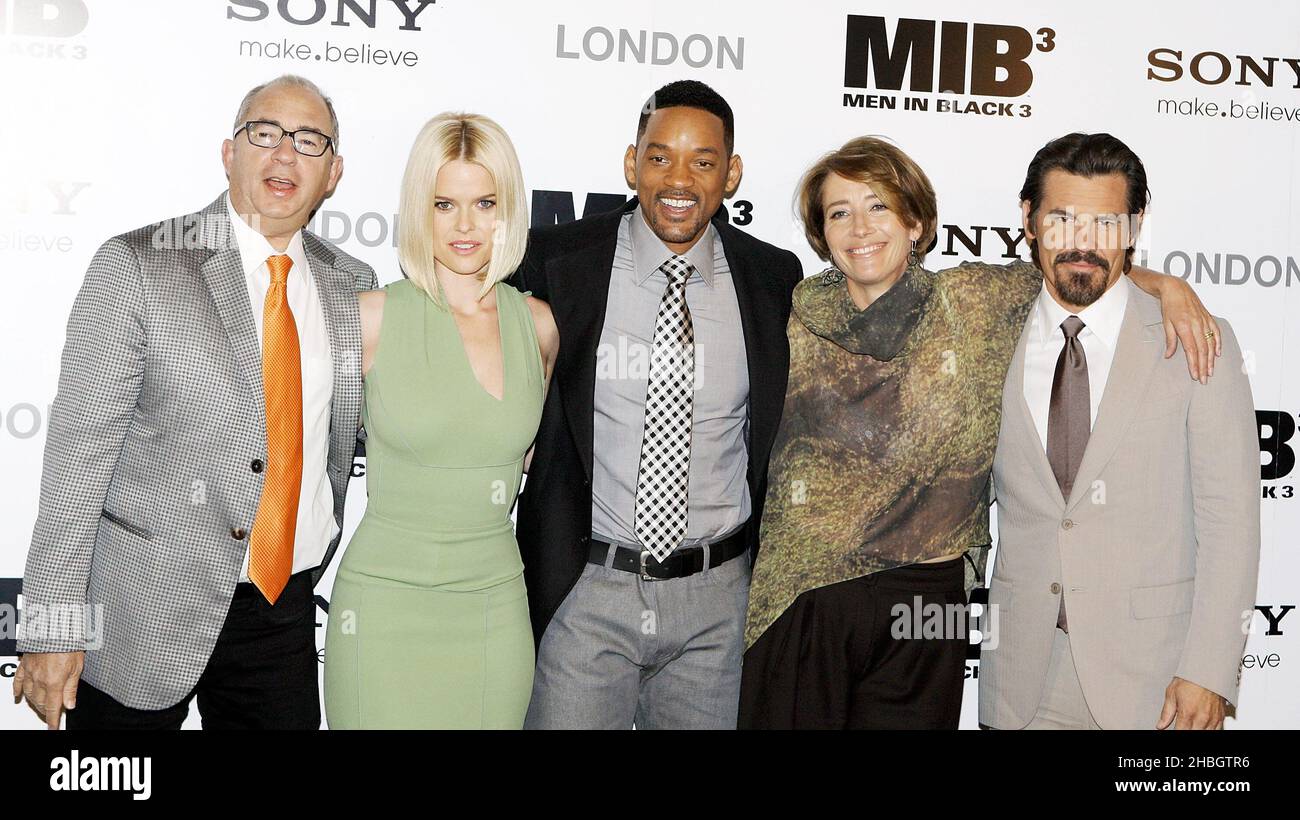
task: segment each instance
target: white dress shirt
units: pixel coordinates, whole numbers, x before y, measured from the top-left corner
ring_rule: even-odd
[[[1075,315],[1085,324],[1078,335],[1088,366],[1091,427],[1095,426],[1098,410],[1106,385],[1132,285],[1125,274],[1096,301],[1077,314],[1061,306],[1043,285],[1037,300],[1026,346],[1024,368],[1024,395],[1045,452],[1046,448],[1051,391],[1057,361],[1066,342],[1060,325],[1068,316]]]
[[[303,470],[295,534],[292,572],[297,573],[320,565],[330,542],[339,531],[333,512],[332,490],[326,471],[330,431],[330,409],[333,385],[333,372],[328,330],[318,292],[306,258],[300,230],[294,234],[285,252],[293,262],[287,281],[287,295],[298,333],[301,359],[303,427]],[[262,235],[255,231],[234,211],[227,195],[227,210],[240,253],[260,350],[262,345],[265,299],[271,281],[266,259],[278,253]],[[246,550],[239,581],[248,581],[249,554]],[[266,454],[247,454],[247,460],[265,458]]]

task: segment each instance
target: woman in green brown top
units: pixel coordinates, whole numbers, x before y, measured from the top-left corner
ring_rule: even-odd
[[[988,534],[988,480],[997,440],[1004,376],[1043,276],[1034,264],[1019,261],[1003,266],[968,263],[936,273],[921,268],[918,253],[936,236],[936,197],[925,173],[901,150],[879,139],[861,136],[822,158],[802,177],[798,199],[808,241],[834,267],[799,284],[789,322],[790,374],[781,424],[774,446],[747,617],[739,722],[742,728],[957,728],[967,645],[965,591],[982,577]],[[1136,268],[1133,283],[1162,298],[1167,317],[1191,328],[1181,334],[1189,350],[1211,319],[1184,281]]]

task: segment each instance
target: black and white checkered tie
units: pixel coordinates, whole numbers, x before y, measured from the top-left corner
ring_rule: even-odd
[[[642,546],[661,562],[682,542],[687,529],[688,507],[688,472],[690,453],[694,374],[694,337],[692,320],[685,298],[685,283],[695,268],[684,258],[674,255],[659,268],[668,277],[668,285],[661,300],[655,327],[646,402],[645,423],[635,498],[634,528]]]

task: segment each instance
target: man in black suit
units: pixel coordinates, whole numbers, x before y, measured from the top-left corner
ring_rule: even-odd
[[[757,550],[768,458],[784,398],[789,357],[785,329],[801,267],[794,254],[755,239],[728,224],[720,205],[740,184],[743,163],[735,153],[733,115],[725,100],[702,82],[678,81],[657,90],[640,112],[636,143],[625,152],[625,177],[638,196],[622,209],[564,225],[535,228],[515,285],[550,303],[561,337],[560,351],[518,513],[518,534],[539,653],[528,728],[728,728],[735,727],[750,567]]]

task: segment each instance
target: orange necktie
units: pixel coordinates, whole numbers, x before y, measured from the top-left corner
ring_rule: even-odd
[[[267,457],[265,463],[265,481],[250,539],[249,577],[271,604],[275,603],[286,585],[292,571],[294,542],[302,476],[303,447],[302,434],[302,394],[299,338],[287,295],[287,277],[293,261],[282,253],[266,259],[271,279],[264,303],[263,348],[263,379],[266,417]]]

